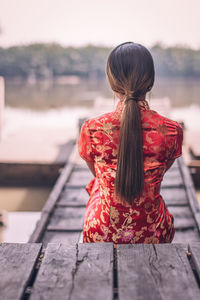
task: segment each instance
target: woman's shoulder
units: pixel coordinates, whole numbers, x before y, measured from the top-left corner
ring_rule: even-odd
[[[83,126],[86,127],[91,130],[94,129],[98,129],[106,126],[104,125],[106,124],[112,126],[114,122],[113,116],[113,112],[108,112],[110,113],[105,113],[95,117],[92,117],[88,119],[84,122]]]
[[[169,131],[177,134],[181,134],[183,133],[183,129],[181,125],[182,124],[180,124],[176,121],[166,117],[164,117],[163,122],[166,127],[167,127]]]
[[[169,130],[178,132],[182,131],[182,127],[178,122],[160,114],[156,111],[152,110],[149,110],[148,116],[145,117],[148,118],[153,121],[151,122],[158,126],[162,126]]]

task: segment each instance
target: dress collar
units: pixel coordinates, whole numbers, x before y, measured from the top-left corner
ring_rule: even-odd
[[[139,100],[137,103],[140,110],[149,110],[150,108],[148,103],[145,99],[143,100]],[[123,112],[124,106],[125,106],[124,101],[119,101],[117,104],[115,111],[117,114],[121,114]]]

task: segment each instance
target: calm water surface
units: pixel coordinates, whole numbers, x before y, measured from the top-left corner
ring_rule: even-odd
[[[80,82],[75,84],[57,84],[50,82],[43,82],[33,85],[29,85],[24,82],[18,81],[6,81],[6,105],[9,106],[19,108],[25,108],[37,110],[46,110],[50,108],[73,107],[81,107],[83,106],[88,107],[92,105],[94,98],[99,96],[107,98],[112,98],[112,94],[106,80],[92,81],[80,80]],[[200,105],[200,79],[170,78],[159,78],[155,80],[154,89],[153,87],[151,94],[151,98],[162,98],[166,97],[170,98],[173,108],[186,107],[190,106],[192,104]]]

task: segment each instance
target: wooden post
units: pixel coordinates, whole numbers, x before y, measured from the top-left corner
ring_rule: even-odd
[[[3,121],[3,114],[5,102],[5,87],[4,78],[0,76],[0,143],[2,139],[2,135]]]

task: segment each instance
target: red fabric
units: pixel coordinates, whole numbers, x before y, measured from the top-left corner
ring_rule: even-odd
[[[120,126],[120,119],[124,106],[123,102],[119,102],[117,109],[113,112],[105,114],[99,117],[87,120],[82,127],[78,145],[80,156],[87,161],[94,162],[96,177],[90,182],[86,188],[90,196],[86,208],[83,232],[83,242],[113,242],[114,244],[123,243],[160,243],[171,242],[174,236],[174,218],[167,208],[163,199],[160,193],[160,185],[167,167],[170,159],[175,159],[181,155],[183,134],[182,128],[178,123],[160,115],[155,111],[149,109],[148,105],[144,105],[145,101],[139,105],[141,116],[143,136],[144,169],[145,175],[145,183],[144,190],[141,197],[135,199],[133,204],[122,204],[114,195],[114,183],[115,179]]]

